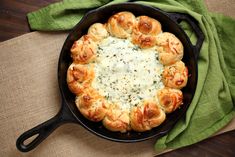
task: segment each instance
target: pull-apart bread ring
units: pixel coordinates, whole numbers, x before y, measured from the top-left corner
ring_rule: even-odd
[[[101,95],[94,89],[90,87],[90,88],[85,89],[81,95],[76,97],[76,98],[75,102],[82,115],[86,117],[88,119],[92,121],[93,121],[97,122],[102,120],[106,114],[106,113],[108,109],[109,105]]]
[[[131,110],[130,117],[131,124],[131,128],[136,131],[141,132],[146,131],[158,126],[164,121],[166,116],[164,111],[158,106],[156,102],[152,101],[144,101],[142,105],[133,107]]]
[[[163,33],[158,35],[157,38],[157,45],[158,45],[157,49],[159,53],[159,61],[164,65],[169,65],[181,60],[183,57],[183,46],[180,40],[174,35],[168,32],[163,32]]]
[[[90,26],[88,30],[88,34],[91,38],[93,41],[98,42],[99,42],[105,38],[109,36],[108,32],[103,24],[99,23],[94,23],[94,24]]]
[[[113,104],[112,104],[108,110],[105,117],[104,117],[103,121],[103,125],[108,129],[112,131],[118,131],[123,133],[126,132],[131,129],[130,126],[130,121],[129,114],[128,110],[122,110],[119,105]]]
[[[162,77],[164,85],[167,87],[173,88],[180,89],[186,86],[188,78],[188,70],[184,63],[181,61],[179,61],[174,64],[167,66],[166,65],[162,74]]]
[[[168,87],[164,88],[158,91],[157,96],[159,103],[163,108],[166,113],[170,113],[174,111],[178,108],[179,108],[179,106],[183,104],[183,96],[182,91],[178,89],[168,88],[166,88]]]
[[[109,33],[113,36],[120,38],[127,38],[131,35],[133,27],[134,26],[136,22],[136,18],[135,17],[131,12],[124,11],[113,15],[113,16],[110,17],[107,23],[107,29]]]
[[[156,43],[156,36],[160,33],[162,32],[161,26],[160,22],[159,22],[156,20],[147,16],[141,16],[137,17],[137,23],[133,29],[132,37],[132,41],[135,45],[136,44],[142,48],[148,48],[153,47]]]
[[[133,130],[139,132],[144,132],[160,125],[165,121],[166,115],[173,112],[183,104],[183,94],[180,89],[186,86],[188,78],[188,69],[182,61],[183,55],[183,46],[180,40],[173,34],[166,32],[162,32],[162,27],[160,22],[148,16],[138,16],[137,18],[130,12],[126,11],[122,11],[111,16],[106,23],[94,23],[88,29],[87,33],[75,42],[71,48],[71,54],[72,62],[67,71],[67,82],[69,90],[76,95],[75,104],[82,115],[86,118],[94,122],[102,122],[103,126],[111,131],[124,133]]]
[[[85,88],[89,87],[91,83],[94,78],[94,71],[92,66],[90,65],[84,65],[73,63],[69,66],[69,67],[67,71],[67,83],[69,88],[71,92],[77,95],[81,94]]]
[[[71,57],[72,57],[74,62],[78,63],[83,64],[89,63],[95,60],[96,56],[97,49],[97,45],[92,39],[89,35],[83,35],[79,40],[75,41],[71,49]]]

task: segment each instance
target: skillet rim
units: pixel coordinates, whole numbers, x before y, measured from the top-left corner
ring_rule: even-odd
[[[112,141],[129,143],[132,142],[138,142],[142,141],[147,140],[154,137],[159,137],[163,136],[169,132],[179,120],[181,118],[185,115],[188,108],[193,99],[194,94],[196,90],[197,83],[198,77],[198,68],[195,57],[195,52],[194,54],[195,49],[186,33],[184,31],[179,25],[179,24],[170,17],[170,13],[161,10],[161,9],[147,5],[143,4],[128,2],[123,2],[125,3],[121,3],[106,5],[90,11],[86,13],[83,17],[74,27],[70,32],[67,37],[64,43],[59,57],[58,68],[57,75],[58,73],[58,82],[61,95],[64,102],[61,106],[66,105],[73,116],[77,121],[77,122],[89,131],[96,135],[100,136],[101,137]],[[69,105],[64,92],[61,81],[63,81],[63,80],[60,75],[60,67],[62,60],[62,54],[64,53],[66,45],[70,40],[71,37],[74,32],[76,32],[80,25],[85,21],[91,16],[96,13],[101,11],[104,9],[111,7],[115,7],[119,6],[123,7],[123,5],[135,5],[138,7],[142,7],[148,9],[148,8],[154,10],[152,11],[158,12],[167,18],[172,22],[173,22],[176,27],[180,30],[181,34],[185,36],[187,44],[193,52],[194,56],[191,57],[194,59],[195,67],[195,78],[194,93],[192,93],[192,97],[190,102],[185,109],[177,118],[170,127],[170,128],[166,129],[163,131],[157,132],[153,135],[148,136],[137,139],[119,139],[107,136],[100,133],[92,129],[81,121],[79,117],[74,112],[70,105]],[[145,132],[141,133],[144,134]]]

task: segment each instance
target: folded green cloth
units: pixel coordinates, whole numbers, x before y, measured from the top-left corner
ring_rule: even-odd
[[[205,40],[202,46],[198,62],[198,83],[195,95],[191,104],[187,111],[186,116],[180,120],[168,134],[158,140],[155,145],[156,150],[168,148],[177,148],[192,144],[202,140],[212,135],[229,122],[235,114],[235,64],[232,63],[235,61],[235,21],[228,17],[221,15],[208,12],[204,4],[203,0],[154,0],[150,1],[137,1],[134,3],[140,3],[153,6],[169,12],[187,13],[194,17],[199,23],[199,25],[205,36]],[[36,30],[50,31],[51,30],[69,30],[81,19],[85,12],[89,10],[109,3],[109,0],[65,0],[62,2],[52,4],[35,12],[27,14],[31,29]],[[192,41],[195,42],[195,36],[188,25],[182,22],[181,26],[187,33]],[[124,2],[124,0],[117,0],[110,3]]]

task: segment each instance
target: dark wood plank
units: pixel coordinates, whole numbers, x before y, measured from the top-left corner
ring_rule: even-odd
[[[26,17],[27,13],[34,11],[48,5],[53,2],[60,1],[58,0],[26,0],[28,1],[22,0],[0,0],[0,41],[4,41],[23,34],[30,32],[28,25],[27,19]],[[230,131],[232,132],[225,133],[200,142],[196,144],[179,149],[165,154],[160,155],[159,157],[183,157],[181,156],[188,157],[235,157],[235,131]]]
[[[22,0],[0,0],[0,41],[4,41],[23,34],[30,32],[30,28],[29,30],[26,14],[30,12],[35,11],[53,2],[56,2],[60,0],[32,0],[28,1]]]
[[[204,157],[234,157],[235,155],[235,130],[228,132],[202,141],[193,145],[178,149],[174,151],[163,154],[158,156],[159,157]]]

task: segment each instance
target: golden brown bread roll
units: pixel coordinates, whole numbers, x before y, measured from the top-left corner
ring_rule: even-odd
[[[166,32],[159,34],[157,37],[157,43],[158,47],[157,49],[159,53],[159,61],[164,65],[169,65],[175,63],[176,61],[180,61],[183,57],[183,46],[180,40],[174,35],[168,32]]]
[[[91,25],[88,30],[88,35],[91,37],[93,41],[98,42],[99,42],[105,38],[109,36],[109,35],[104,25],[100,23],[95,23]]]
[[[133,40],[132,41],[133,43],[138,45],[139,47],[144,48],[149,48],[154,46],[156,42],[156,38],[155,36],[145,35],[138,33],[133,33],[132,35],[133,39],[132,37]]]
[[[158,126],[164,121],[166,116],[164,111],[153,101],[144,101],[142,105],[133,107],[131,110],[130,117],[131,128],[136,131],[141,132],[146,131]]]
[[[128,38],[132,32],[133,26],[135,25],[136,21],[135,16],[130,12],[125,11],[117,13],[110,17],[107,23],[107,29],[109,33],[113,36],[120,38]]]
[[[141,16],[137,17],[137,24],[136,26],[138,27],[136,27],[140,33],[147,35],[151,35],[155,36],[159,34],[162,30],[161,31],[161,26],[160,22],[155,19],[152,18],[147,16]]]
[[[112,104],[108,110],[105,117],[104,117],[103,121],[103,125],[109,130],[114,131],[118,131],[123,133],[126,132],[131,129],[130,126],[130,121],[129,114],[128,110],[122,110],[119,105],[113,104]]]
[[[163,108],[166,113],[170,113],[176,110],[179,106],[183,104],[183,95],[181,91],[182,90],[177,89],[167,88],[168,87],[164,88],[158,91],[157,94],[158,99],[159,103]]]
[[[75,101],[76,105],[83,116],[84,116],[88,119],[96,122],[101,121],[104,117],[106,113],[109,106],[109,105],[99,93],[94,89],[90,87],[88,88],[86,88],[80,96],[77,96]]]
[[[133,43],[138,45],[142,48],[146,48],[153,47],[156,43],[156,36],[162,31],[161,28],[161,24],[156,20],[147,16],[141,16],[137,17],[137,23],[133,29],[132,37],[132,41]]]
[[[71,92],[77,95],[81,94],[84,89],[85,88],[89,86],[94,78],[94,71],[92,66],[88,65],[83,65],[75,63],[72,63],[69,67],[67,71],[67,83],[69,88]]]
[[[162,79],[165,86],[167,87],[180,89],[186,86],[188,78],[188,70],[184,63],[181,61],[179,61],[174,64],[167,66],[165,66],[162,75]]]
[[[75,41],[71,49],[71,56],[74,62],[82,64],[85,64],[94,61],[94,60],[96,56],[97,48],[97,44],[93,41],[89,35],[83,35],[79,40]]]

